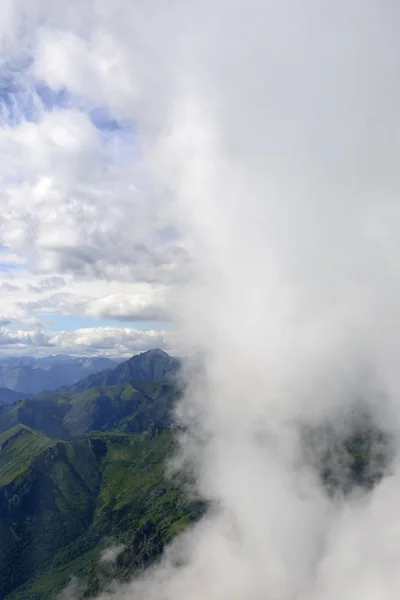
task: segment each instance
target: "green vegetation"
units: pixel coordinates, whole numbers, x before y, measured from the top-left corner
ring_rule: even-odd
[[[27,398],[5,406],[0,411],[0,431],[5,431],[19,423],[38,430],[49,436],[65,439],[93,431],[119,430],[125,432],[139,432],[154,428],[164,428],[171,423],[171,410],[180,393],[177,385],[164,381],[137,381],[120,383],[109,387],[90,388],[82,392],[65,391],[42,394],[34,398]]]
[[[67,441],[60,441],[49,438],[20,425],[0,437],[1,443],[6,444],[6,459],[1,451],[0,474],[3,479],[0,490],[0,597],[6,599],[51,598],[58,589],[62,588],[73,574],[85,577],[88,581],[88,595],[98,589],[100,573],[98,562],[100,553],[113,539],[127,546],[121,558],[121,576],[128,576],[134,568],[147,564],[182,527],[201,513],[202,507],[186,500],[182,492],[164,477],[164,460],[173,451],[174,443],[171,433],[167,430],[156,435],[148,434],[97,433]],[[135,550],[134,561],[126,560],[134,546]],[[14,478],[9,474],[14,467]]]
[[[6,485],[29,468],[34,458],[38,456],[45,450],[55,445],[56,440],[48,438],[36,431],[22,425],[17,425],[6,432],[0,435],[0,486]]]
[[[164,475],[165,460],[174,451],[174,441],[170,429],[172,408],[181,391],[170,377],[179,369],[179,361],[158,350],[148,352],[80,381],[75,386],[41,394],[33,398],[18,399],[12,404],[0,404],[0,532],[0,598],[9,600],[50,599],[75,575],[87,581],[87,595],[95,593],[105,575],[98,563],[101,551],[117,541],[125,546],[119,559],[116,575],[126,579],[135,568],[146,566],[184,526],[202,513],[203,507],[186,499],[181,489]]]

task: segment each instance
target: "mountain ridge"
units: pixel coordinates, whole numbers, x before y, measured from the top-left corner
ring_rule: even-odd
[[[4,357],[0,359],[0,387],[7,388],[19,393],[33,395],[44,391],[57,389],[65,385],[71,385],[77,381],[89,375],[105,369],[114,367],[119,363],[115,360],[101,357],[73,357],[61,355],[56,355],[37,359],[30,357]]]
[[[147,430],[164,428],[171,425],[173,408],[181,393],[181,388],[177,380],[177,376],[181,362],[159,349],[155,349],[135,356],[119,365],[115,369],[98,372],[72,386],[64,387],[52,392],[43,392],[33,397],[23,397],[11,404],[0,405],[0,432],[20,423],[38,430],[47,435],[66,439],[96,430],[105,431],[112,429],[132,433]]]
[[[127,360],[122,362],[114,368],[106,369],[93,374],[69,386],[64,386],[60,387],[60,391],[83,391],[95,387],[102,387],[114,385],[117,383],[136,380],[142,381],[164,379],[169,379],[175,377],[181,367],[181,361],[171,356],[159,348],[155,348],[133,356]]]
[[[26,394],[10,389],[11,388],[0,387],[0,403],[9,404],[11,404],[20,399],[26,396]]]

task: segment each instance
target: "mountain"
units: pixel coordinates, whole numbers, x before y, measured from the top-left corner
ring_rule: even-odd
[[[57,364],[64,363],[70,363],[86,361],[90,361],[97,359],[104,360],[104,357],[77,357],[65,354],[55,354],[42,357],[24,356],[0,356],[0,365],[17,366],[30,366],[44,368]],[[106,358],[112,363],[117,364],[124,360],[120,358]]]
[[[81,392],[94,387],[99,387],[112,386],[124,382],[136,380],[143,381],[148,381],[166,379],[172,379],[178,372],[181,366],[181,362],[177,358],[173,358],[165,352],[159,349],[154,349],[134,356],[128,360],[121,363],[116,367],[104,370],[89,376],[68,387],[70,391]]]
[[[79,385],[16,400],[13,404],[0,404],[0,542],[0,598],[11,600],[40,600],[50,598],[67,583],[72,574],[86,578],[89,592],[96,592],[105,575],[99,562],[100,552],[115,541],[124,544],[117,575],[123,578],[153,561],[177,532],[203,512],[204,506],[198,502],[189,501],[177,484],[164,478],[164,462],[176,447],[170,426],[172,410],[182,391],[174,379],[181,363],[158,349],[138,355],[116,367],[85,379]],[[98,381],[106,384],[92,387]]]
[[[180,366],[180,362],[161,350],[154,350],[140,354],[122,363],[115,368],[101,371],[82,380],[76,384],[53,392],[45,392],[33,397],[24,397],[9,405],[0,405],[0,433],[18,424],[22,424],[38,430],[47,435],[65,439],[93,431],[108,431],[112,429],[124,432],[137,432],[170,426],[172,409],[182,390],[174,378]]]
[[[8,388],[4,388],[0,387],[0,403],[10,404],[24,397],[24,394],[13,390]]]
[[[46,390],[54,390],[64,386],[71,385],[79,380],[99,371],[115,367],[118,361],[113,359],[97,357],[89,358],[83,357],[79,358],[63,355],[56,355],[43,358],[23,357],[10,357],[0,359],[0,385],[15,391],[27,394],[36,394]]]
[[[86,577],[90,591],[96,592],[103,575],[99,566],[99,558],[102,550],[116,541],[125,545],[121,566],[121,574],[146,565],[160,553],[164,547],[183,526],[201,514],[202,506],[186,499],[181,489],[164,477],[164,460],[175,449],[171,432],[165,431],[155,436],[144,433],[138,434],[98,433],[65,441],[50,438],[21,424],[0,435],[0,597],[9,600],[44,600],[51,597],[67,583],[72,574]],[[126,562],[134,548],[135,556],[128,566]]]

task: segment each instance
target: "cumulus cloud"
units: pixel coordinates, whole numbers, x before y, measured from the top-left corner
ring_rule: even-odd
[[[123,283],[119,281],[109,282],[90,280],[75,281],[71,276],[64,277],[56,276],[44,278],[39,275],[33,275],[26,271],[22,271],[11,279],[2,281],[2,292],[0,296],[0,314],[2,318],[2,326],[11,330],[31,331],[31,329],[48,332],[56,324],[60,328],[72,328],[77,318],[77,328],[84,318],[89,319],[88,325],[97,321],[100,328],[104,321],[114,321],[116,329],[119,323],[128,327],[139,321],[143,322],[140,328],[155,328],[155,322],[159,322],[159,328],[163,330],[163,322],[170,320],[170,312],[167,308],[167,287],[157,285],[129,282]],[[17,281],[19,285],[8,283]],[[64,321],[59,321],[56,317],[61,317]],[[10,353],[16,347],[10,347]]]
[[[97,353],[103,356],[118,356],[128,357],[133,355],[156,347],[165,348],[167,334],[159,330],[139,331],[132,328],[123,328],[100,327],[96,328],[87,328],[70,331],[63,331],[54,333],[48,336],[48,340],[51,345],[56,347],[61,351],[66,352],[73,350],[74,353],[95,355]]]
[[[167,312],[163,307],[161,302],[154,301],[151,296],[144,294],[131,295],[119,294],[113,294],[102,298],[96,299],[89,304],[86,310],[87,315],[99,318],[108,318],[122,320],[167,320]]]
[[[137,95],[133,81],[132,59],[128,57],[114,35],[110,35],[106,30],[94,32],[90,39],[84,39],[74,32],[59,30],[51,30],[43,28],[38,38],[33,69],[36,76],[45,81],[53,88],[61,88],[66,86],[74,93],[81,94],[90,99],[108,107],[119,116],[132,117],[132,103]]]
[[[38,330],[10,330],[0,325],[0,346],[3,353],[7,350],[19,350],[29,349],[30,354],[43,354],[43,349],[51,349],[51,353],[59,352],[72,354],[94,356],[98,355],[102,356],[129,357],[135,354],[157,347],[164,348],[168,346],[169,333],[159,330],[139,331],[132,328],[104,327],[79,329],[71,331],[60,331],[53,333],[48,333]]]
[[[77,277],[172,282],[183,277],[187,269],[187,253],[174,239],[165,239],[162,234],[169,223],[166,211],[134,184],[133,174],[125,167],[114,163],[112,155],[113,139],[105,145],[104,138],[85,113],[73,108],[47,111],[39,122],[24,122],[16,126],[5,126],[0,135],[0,154],[4,155],[2,170],[3,183],[1,190],[0,241],[24,259],[31,270],[47,273],[71,273]],[[128,148],[127,156],[134,151]]]
[[[19,286],[12,284],[6,281],[1,283],[0,288],[3,292],[16,292],[20,290]]]
[[[29,291],[36,293],[41,293],[45,291],[49,291],[60,288],[65,286],[66,282],[63,277],[54,276],[46,278],[40,280],[37,285],[33,285],[29,284]],[[9,290],[12,291],[14,290]]]
[[[78,315],[100,319],[111,319],[121,321],[157,321],[168,320],[164,295],[161,290],[149,290],[145,292],[138,292],[111,294],[95,298],[66,292],[62,292],[45,297],[40,300],[35,300],[27,302],[16,302],[23,309],[34,313],[47,312],[54,312],[64,316]],[[42,292],[55,284],[51,283],[45,286],[30,286],[30,292]]]
[[[3,327],[0,327],[0,346],[7,347],[12,346],[25,347],[33,346],[35,347],[48,346],[52,345],[47,335],[40,331],[30,331],[18,330],[14,331],[8,330]]]

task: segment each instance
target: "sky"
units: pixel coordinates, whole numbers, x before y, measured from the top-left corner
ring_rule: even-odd
[[[134,112],[126,108],[133,98],[126,65],[120,61],[114,39],[102,29],[78,33],[65,15],[58,20],[45,6],[33,3],[30,18],[20,30],[16,24],[28,17],[22,3],[5,4],[2,15],[11,28],[2,34],[0,61],[0,204],[0,354],[50,354],[59,352],[86,355],[128,356],[155,347],[167,348],[172,328],[165,306],[165,297],[170,286],[180,279],[186,261],[173,229],[162,215],[147,210],[147,196],[151,191],[138,171],[141,150]],[[114,85],[113,98],[106,90]]]

